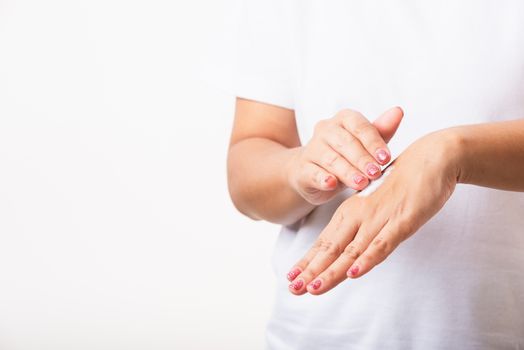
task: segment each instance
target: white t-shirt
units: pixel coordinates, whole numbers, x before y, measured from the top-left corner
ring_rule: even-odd
[[[330,117],[343,107],[358,110],[372,120],[388,108],[399,104],[406,112],[400,128],[390,144],[393,156],[397,156],[416,139],[432,131],[456,125],[524,118],[524,1],[467,0],[455,1],[385,0],[370,1],[252,0],[244,7],[235,95],[294,109],[302,143],[309,141],[317,120]],[[469,185],[459,185],[443,209],[413,236],[401,244],[391,256],[361,279],[345,281],[326,294],[295,296],[288,291],[287,272],[309,249],[340,203],[354,192],[348,189],[295,224],[282,227],[276,244],[272,262],[278,281],[275,305],[266,331],[267,349],[292,350],[377,349],[524,349],[524,194]]]

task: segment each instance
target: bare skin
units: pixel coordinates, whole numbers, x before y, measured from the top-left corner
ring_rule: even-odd
[[[392,164],[394,168],[378,189],[367,197],[352,196],[341,204],[312,247],[291,271],[297,271],[288,277],[291,282],[289,289],[295,296],[308,292],[315,295],[323,294],[348,278],[359,278],[386,259],[400,243],[412,235],[442,208],[453,192],[458,183],[473,184],[497,189],[524,192],[524,119],[510,121],[462,126],[438,131],[422,137],[407,148]]]
[[[230,195],[237,209],[251,218],[282,224],[292,224],[306,215],[317,206],[328,201],[343,189],[348,187],[360,190],[366,187],[370,181],[379,177],[381,173],[380,166],[390,161],[390,152],[386,144],[394,134],[403,116],[403,111],[399,107],[390,109],[371,124],[361,113],[350,110],[342,110],[331,118],[320,121],[316,126],[314,135],[305,146],[301,145],[297,130],[294,111],[287,109],[254,101],[237,98],[235,119],[231,136],[228,157],[228,183]]]
[[[376,190],[366,196],[352,196],[342,203],[309,251],[291,269],[287,276],[291,282],[289,290],[296,295],[308,293],[317,295],[325,293],[347,279],[361,277],[382,261],[404,240],[411,236],[443,207],[459,182],[503,190],[524,192],[524,119],[508,121],[459,126],[434,132],[421,137],[406,149],[392,164],[392,170]],[[240,211],[253,218],[282,223],[292,223],[308,213],[319,203],[333,197],[325,194],[329,190],[321,185],[315,172],[325,173],[307,164],[319,164],[313,159],[324,152],[314,152],[313,148],[321,150],[323,135],[333,130],[321,126],[306,146],[300,146],[293,111],[248,100],[239,100],[228,160],[229,189],[234,202]],[[387,112],[373,124],[385,141],[392,137],[402,117],[401,110]],[[321,167],[326,173],[337,176],[337,182],[361,190],[374,178],[365,172],[361,164],[350,157],[348,163],[368,178],[362,188],[352,184],[339,172]],[[309,198],[310,188],[320,192],[313,199]],[[299,154],[313,154],[302,159]],[[346,110],[345,115],[358,112]],[[305,151],[308,146],[313,151]]]

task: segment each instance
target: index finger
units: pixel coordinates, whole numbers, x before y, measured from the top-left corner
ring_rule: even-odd
[[[375,126],[359,112],[348,109],[342,111],[340,115],[340,121],[342,126],[359,140],[365,149],[382,165],[388,163],[391,158],[390,152],[386,143]]]

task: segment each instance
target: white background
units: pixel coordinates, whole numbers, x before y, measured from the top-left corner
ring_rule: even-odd
[[[146,1],[114,0],[70,1],[0,0],[0,349],[262,349],[264,329],[273,300],[274,278],[269,259],[279,227],[245,218],[234,209],[228,196],[225,170],[228,140],[234,112],[234,97],[210,85],[209,81],[226,86],[232,63],[228,57],[233,52],[237,0]]]

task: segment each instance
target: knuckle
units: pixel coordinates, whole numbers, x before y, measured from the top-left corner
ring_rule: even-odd
[[[350,244],[344,249],[343,254],[348,258],[351,260],[355,260],[360,257],[362,251],[355,246]]]
[[[354,245],[356,247],[361,246],[365,246],[365,241],[366,241],[363,236],[364,235],[359,235],[355,236],[351,244],[352,245]]]
[[[335,281],[337,277],[337,272],[332,268],[328,268],[324,273],[324,277],[323,277],[326,282],[328,282]]]
[[[308,265],[310,260],[308,256],[304,256],[302,259],[295,264],[298,267],[303,271],[306,266]]]
[[[368,138],[374,135],[375,130],[373,126],[368,122],[363,121],[355,124],[352,130],[353,133],[359,138],[363,139]]]
[[[360,141],[354,136],[350,135],[350,136],[345,138],[344,143],[347,147],[354,148],[358,147],[360,143]]]
[[[345,221],[344,210],[340,209],[340,207],[339,207],[334,215],[332,220],[333,220],[334,227],[336,232],[340,231]]]
[[[312,265],[311,264],[302,272],[303,273],[299,276],[302,277],[306,282],[311,280],[315,277],[318,276],[320,271],[319,272],[318,266]]]
[[[342,251],[340,244],[331,240],[325,239],[326,238],[322,238],[318,239],[314,246],[317,252],[317,253],[321,252],[332,258],[337,258],[335,257],[341,256],[340,255]]]
[[[324,177],[324,173],[322,171],[318,170],[311,173],[310,183],[313,184],[321,184]]]
[[[344,108],[340,110],[339,110],[336,115],[335,117],[341,119],[346,118],[352,114],[353,112],[354,111],[348,108]]]
[[[372,243],[372,245],[376,251],[377,251],[380,256],[384,256],[388,254],[391,250],[392,245],[389,239],[388,239],[381,237],[376,237]]]
[[[299,267],[303,270],[309,265],[316,254],[317,252],[316,244],[314,244],[300,260],[297,265]]]
[[[365,172],[366,172],[366,165],[369,163],[374,163],[374,160],[367,154],[364,153],[359,155],[357,163],[358,163],[360,168]]]
[[[411,214],[412,210],[404,210],[397,220],[397,226],[396,224],[397,234],[401,234],[401,237],[406,237],[412,233],[416,230],[416,225],[414,221],[414,214]]]
[[[308,266],[297,278],[299,277],[306,281],[306,282],[311,279],[312,274],[313,276],[312,267],[310,266]]]
[[[352,176],[354,172],[351,168],[346,168],[342,176],[345,180],[351,182],[352,178]]]
[[[329,167],[334,167],[334,165],[338,162],[340,158],[339,155],[333,152],[326,152],[326,153],[323,158],[324,158],[324,163]]]
[[[314,134],[318,135],[318,134],[323,132],[323,131],[327,125],[328,124],[329,124],[328,120],[324,119],[322,119],[317,122],[314,127]]]
[[[302,177],[306,174],[308,173],[308,162],[303,161],[298,164],[296,172]]]
[[[350,142],[349,138],[344,136],[342,129],[338,128],[333,128],[333,132],[331,133],[332,137],[330,138],[332,138],[331,142],[329,142],[332,146],[334,148],[337,150],[341,150],[345,148],[348,143]]]
[[[398,234],[401,238],[402,239],[404,239],[408,237],[414,232],[416,231],[415,226],[411,221],[407,220],[404,221],[404,222],[399,225],[399,229]]]
[[[343,121],[350,122],[357,117],[360,116],[360,113],[352,109],[348,108],[343,108],[345,109],[341,109],[337,114],[336,117]]]
[[[340,244],[336,242],[330,242],[330,244],[326,250],[326,253],[329,257],[334,259],[340,256],[342,251]]]
[[[318,252],[325,243],[324,244],[325,240],[323,237],[319,237],[315,242],[312,247],[312,250],[316,252]]]

